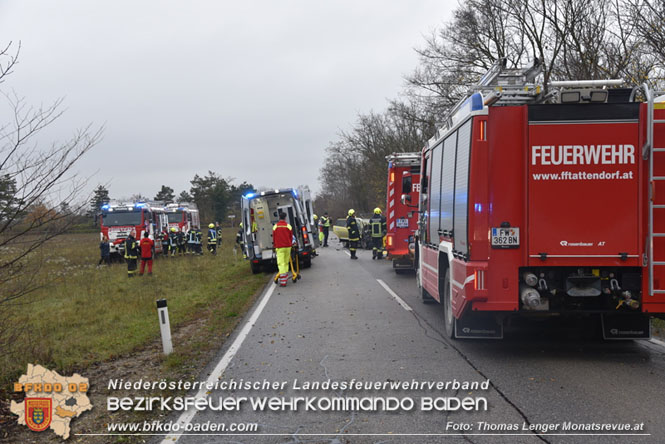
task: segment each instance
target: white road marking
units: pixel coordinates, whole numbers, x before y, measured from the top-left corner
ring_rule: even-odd
[[[343,250],[343,252],[349,256],[351,256],[350,252],[346,250]]]
[[[661,340],[653,338],[649,339],[649,341],[650,342],[651,342],[662,347],[665,347],[665,342]]]
[[[248,335],[268,302],[276,286],[273,283],[272,279],[268,282],[269,288],[261,301],[232,344],[215,367],[209,376],[206,381],[206,385],[215,383],[221,376],[226,369]],[[186,425],[190,423],[198,411],[192,408],[181,414],[177,421],[180,427],[180,430],[184,431]],[[166,436],[161,442],[161,444],[172,444],[177,442],[183,433],[174,433]],[[195,396],[196,399],[205,399],[208,395],[208,391],[204,386]]]
[[[377,278],[377,282],[396,300],[406,311],[413,311],[411,307],[394,292],[383,280]]]

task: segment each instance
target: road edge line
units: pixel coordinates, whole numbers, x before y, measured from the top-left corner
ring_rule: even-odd
[[[256,308],[243,326],[238,335],[217,364],[206,380],[206,385],[215,383],[221,376],[226,369],[248,335],[265,307],[276,287],[273,283],[273,279],[270,279],[267,285],[269,286]],[[182,413],[176,422],[179,426],[179,430],[184,430],[185,426],[190,423],[198,411],[193,408]],[[175,444],[180,438],[183,433],[167,434],[160,444]],[[208,397],[208,392],[207,388],[203,387],[196,393],[195,398],[200,399],[204,399]]]
[[[401,305],[406,311],[413,311],[413,309],[402,299],[382,280],[380,279],[376,279],[379,284]]]

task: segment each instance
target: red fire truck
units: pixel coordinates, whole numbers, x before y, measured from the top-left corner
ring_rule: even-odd
[[[386,157],[388,161],[388,170],[386,216],[387,227],[386,244],[386,250],[396,273],[414,269],[415,245],[415,237],[418,221],[418,206],[420,186],[420,163],[421,157],[420,153],[394,153]]]
[[[165,209],[168,220],[168,228],[174,228],[178,231],[186,232],[193,228],[200,229],[200,223],[199,212],[194,204],[182,202],[183,203],[176,203],[168,204]]]
[[[155,204],[140,202],[135,203],[112,203],[106,204],[101,207],[101,215],[100,220],[101,230],[100,237],[108,237],[110,245],[110,250],[112,255],[116,255],[124,256],[124,241],[128,236],[130,232],[134,231],[136,238],[139,239],[143,236],[143,231],[148,230],[151,239],[156,239],[156,237],[167,225],[167,219],[163,207]],[[155,251],[160,254],[162,250],[161,242],[155,242]]]
[[[502,337],[505,321],[512,316],[572,316],[599,320],[605,339],[649,338],[651,316],[662,317],[665,312],[665,96],[655,99],[647,85],[635,89],[614,88],[619,81],[552,82],[547,91],[537,86],[535,70],[508,70],[500,64],[476,86],[477,91],[452,110],[443,126],[422,150],[419,234],[417,240],[417,281],[424,302],[441,302],[446,333],[450,337]]]

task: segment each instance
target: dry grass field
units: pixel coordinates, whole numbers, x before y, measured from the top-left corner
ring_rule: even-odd
[[[253,275],[247,262],[233,252],[235,231],[226,229],[222,246],[217,255],[189,256],[156,259],[152,276],[128,278],[125,263],[98,267],[99,254],[97,233],[64,235],[44,246],[40,252],[42,265],[34,276],[44,286],[18,302],[12,309],[10,321],[21,334],[0,353],[0,399],[7,399],[11,385],[25,371],[27,363],[38,363],[62,374],[81,373],[105,373],[105,367],[114,368],[114,361],[123,360],[123,367],[132,366],[132,354],[145,352],[147,346],[153,349],[143,358],[157,365],[159,377],[194,377],[204,362],[196,362],[218,348],[253,302],[253,297],[268,280],[265,274]],[[167,298],[171,325],[174,336],[175,353],[164,359],[157,346],[160,336],[155,300]]]

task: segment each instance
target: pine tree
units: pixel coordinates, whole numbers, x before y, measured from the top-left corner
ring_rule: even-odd
[[[178,202],[193,202],[193,198],[192,197],[187,191],[183,190],[179,195],[178,198]]]
[[[163,202],[166,204],[174,202],[175,199],[174,190],[170,187],[163,185],[162,185],[160,190],[155,197],[154,200]]]
[[[99,185],[94,191],[93,197],[90,203],[90,209],[88,215],[96,218],[96,216],[100,211],[102,206],[110,201],[109,192],[103,185]]]

